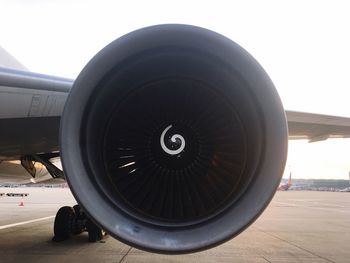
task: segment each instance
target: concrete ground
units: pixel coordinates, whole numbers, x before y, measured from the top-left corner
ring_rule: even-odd
[[[8,189],[0,188],[0,193],[13,191],[30,192],[29,196],[24,198],[0,196],[0,262],[33,262],[37,263],[46,262],[146,262],[286,262],[350,262],[350,193],[310,192],[291,191],[287,192],[278,192],[270,205],[263,214],[251,227],[236,238],[218,247],[199,253],[177,256],[159,255],[141,251],[119,242],[110,237],[98,243],[88,243],[86,233],[60,243],[51,242],[54,217],[52,217],[60,206],[75,203],[68,189]],[[39,221],[31,221],[34,219],[42,219]],[[23,201],[24,206],[18,206]],[[20,225],[14,223],[25,223]]]

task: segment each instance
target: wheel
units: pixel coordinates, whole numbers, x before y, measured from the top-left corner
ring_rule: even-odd
[[[89,237],[88,240],[90,242],[95,242],[100,241],[103,237],[102,229],[100,228],[93,222],[89,219],[87,219],[86,227],[88,232]]]
[[[79,205],[74,205],[73,208],[76,216],[78,217],[80,214],[81,210]]]
[[[79,205],[74,205],[73,207],[75,214],[77,220],[84,220],[86,218],[85,214],[82,209],[81,209]]]
[[[75,219],[73,225],[72,231],[74,235],[76,235],[80,234],[86,230],[85,223],[86,217],[84,213],[81,209],[79,205],[74,205],[73,207],[75,214]]]
[[[73,208],[68,206],[64,206],[59,209],[56,215],[54,225],[54,234],[53,241],[58,241],[56,242],[62,241],[67,239],[71,236],[72,232],[72,225],[75,219],[75,212]]]

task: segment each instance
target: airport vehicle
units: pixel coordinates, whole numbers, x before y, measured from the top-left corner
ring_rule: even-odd
[[[202,28],[185,25],[158,25],[134,31],[114,41],[99,52],[86,66],[75,80],[4,68],[0,70],[0,155],[3,160],[19,159],[30,174],[35,177],[34,161],[42,163],[54,178],[66,178],[75,197],[85,213],[112,236],[135,247],[161,253],[185,253],[207,249],[236,236],[252,223],[264,210],[277,190],[286,161],[288,139],[307,138],[311,142],[333,138],[349,137],[350,133],[350,119],[284,110],[274,85],[263,69],[250,54],[234,42],[219,34]],[[59,156],[63,164],[63,171],[50,161]]]

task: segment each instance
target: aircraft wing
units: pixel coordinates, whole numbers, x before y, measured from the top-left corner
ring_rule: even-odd
[[[350,138],[350,118],[310,113],[301,112],[293,111],[286,111],[287,120],[288,120],[289,139],[307,139],[311,142],[321,141],[330,138]]]

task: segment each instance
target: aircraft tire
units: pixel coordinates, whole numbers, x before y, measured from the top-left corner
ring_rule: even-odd
[[[54,225],[54,236],[53,241],[58,241],[56,242],[62,241],[67,239],[71,236],[72,232],[72,226],[73,222],[75,219],[75,212],[73,208],[68,206],[64,206],[59,209],[56,215]]]
[[[74,205],[73,207],[75,214],[75,220],[74,222],[72,231],[74,235],[82,234],[81,233],[85,231],[85,227],[82,223],[86,217],[85,218],[84,212],[83,214],[79,205]]]
[[[98,241],[102,240],[103,236],[102,229],[99,227],[93,222],[89,219],[88,218],[86,225],[87,230],[88,232],[89,238],[88,236],[88,241],[93,243]]]
[[[79,205],[74,205],[73,208],[76,215],[77,217],[80,213],[81,209]]]

